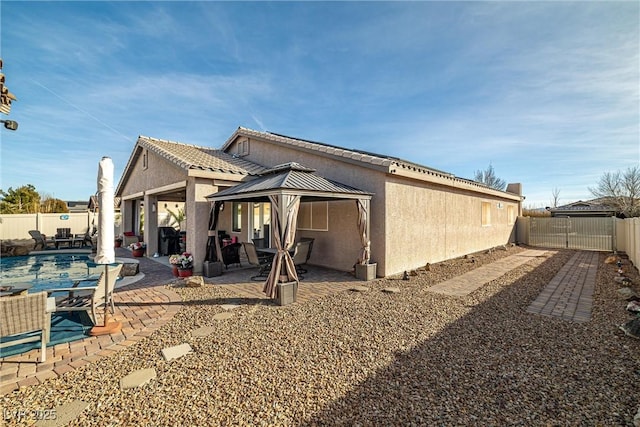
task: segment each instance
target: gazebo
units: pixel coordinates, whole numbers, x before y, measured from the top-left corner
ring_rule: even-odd
[[[298,283],[298,277],[289,251],[295,240],[298,210],[301,202],[311,201],[354,200],[358,213],[358,225],[361,248],[356,264],[368,264],[370,257],[370,223],[369,219],[372,194],[332,180],[327,179],[315,173],[315,170],[293,162],[273,167],[254,179],[207,196],[207,200],[212,202],[209,226],[209,237],[207,245],[207,258],[214,247],[217,260],[222,260],[222,257],[217,228],[219,213],[224,202],[231,201],[238,202],[271,203],[271,222],[273,229],[273,242],[277,251],[274,257],[270,273],[265,282],[263,290],[268,297],[276,298],[278,283],[289,282]]]

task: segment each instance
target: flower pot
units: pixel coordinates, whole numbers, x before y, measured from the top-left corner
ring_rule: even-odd
[[[143,257],[145,252],[145,249],[133,249],[132,252],[133,256],[136,257]]]
[[[115,242],[114,247],[116,248],[120,248],[122,244],[122,241],[120,240],[115,240]]]
[[[178,267],[174,265],[173,267],[172,265],[172,270],[173,274],[175,277],[179,277],[179,271]]]
[[[223,263],[218,261],[204,261],[203,266],[203,275],[206,277],[211,277],[218,276],[222,275]]]
[[[191,269],[178,269],[179,277],[189,277],[193,275],[193,270]]]
[[[355,275],[358,279],[367,281],[374,280],[376,277],[377,263],[372,263],[368,264],[356,264]]]

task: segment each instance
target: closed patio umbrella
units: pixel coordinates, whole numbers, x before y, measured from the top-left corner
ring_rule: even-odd
[[[107,157],[103,157],[99,163],[97,183],[98,191],[98,200],[99,212],[98,219],[99,229],[97,245],[97,253],[94,261],[97,264],[103,264],[105,268],[106,281],[109,282],[108,273],[109,275],[108,265],[115,263],[114,234],[115,213],[114,210],[114,166],[111,158]],[[92,335],[104,335],[113,333],[118,331],[122,328],[122,323],[113,321],[109,312],[108,296],[108,286],[105,286],[104,326],[94,326],[89,333]]]

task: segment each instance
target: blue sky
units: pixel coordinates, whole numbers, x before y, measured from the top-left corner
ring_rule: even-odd
[[[604,172],[622,170],[640,163],[640,5],[636,2],[330,2],[30,2],[4,0],[0,3],[1,48],[7,87],[18,97],[8,118],[20,122],[17,132],[1,129],[1,189],[32,183],[38,191],[65,200],[86,200],[95,193],[98,162],[104,154],[113,158],[117,182],[139,134],[218,148],[240,126],[391,155],[468,178],[491,164],[502,180],[522,183],[528,207],[548,206],[557,187],[561,204],[592,197],[589,191]]]

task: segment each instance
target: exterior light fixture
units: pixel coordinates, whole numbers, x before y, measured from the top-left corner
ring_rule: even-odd
[[[18,126],[18,122],[10,120],[0,120],[0,123],[3,123],[5,128],[13,131],[17,130]]]

